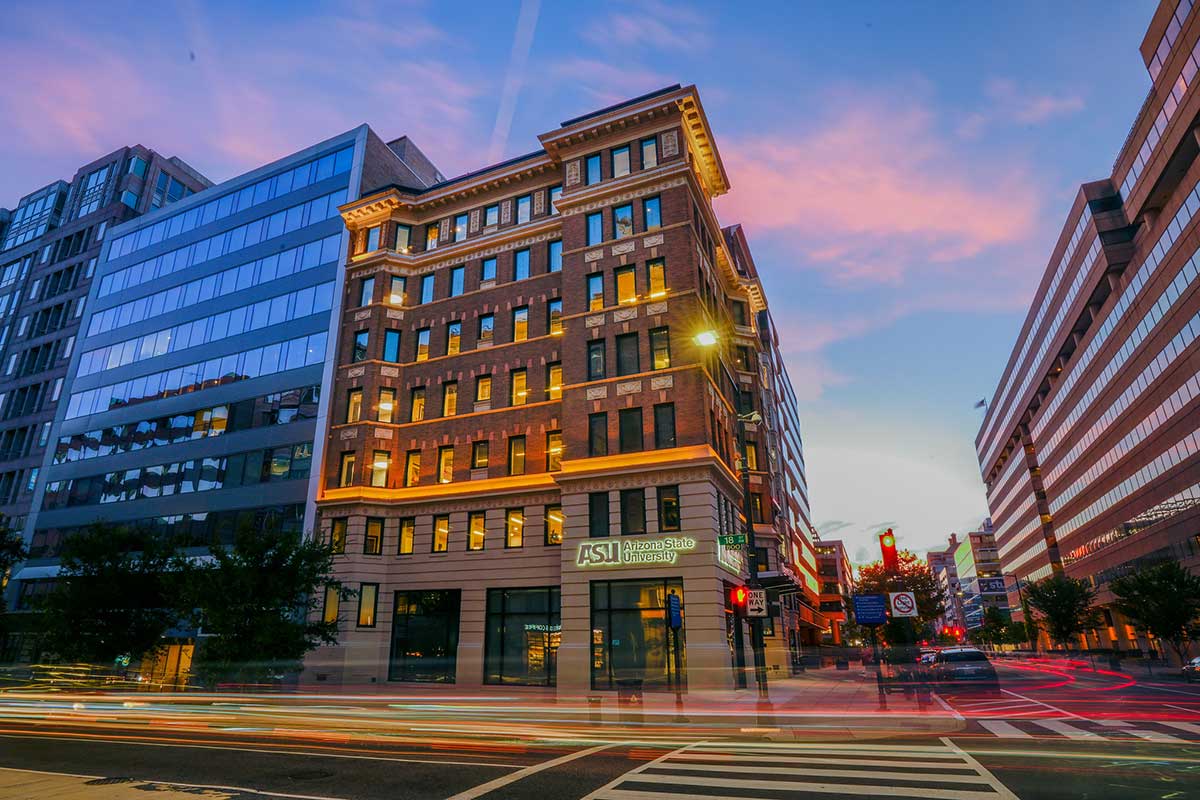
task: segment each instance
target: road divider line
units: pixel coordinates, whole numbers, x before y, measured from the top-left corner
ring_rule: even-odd
[[[1031,734],[1027,733],[1008,723],[1000,720],[985,720],[977,720],[980,725],[998,737],[1003,738],[1032,738]]]
[[[1165,703],[1166,706],[1175,709],[1184,711],[1195,714],[1200,714],[1200,710],[1191,708],[1184,707],[1172,704]]]
[[[1000,796],[1001,800],[1018,800],[1020,799],[1000,781],[985,767],[971,755],[947,737],[941,737],[941,741],[949,748],[956,752],[961,758],[978,772],[980,776],[986,779],[989,786]]]
[[[943,708],[951,712],[956,719],[960,720],[964,720],[963,715],[954,708],[941,697],[938,693],[934,692],[932,696]]]
[[[517,771],[476,786],[452,796],[447,800],[472,800],[490,792],[543,771],[580,758],[617,746],[617,743],[608,743],[567,754],[560,757],[526,767]]]
[[[1002,689],[1001,691],[1012,696],[1017,697],[1023,700],[1045,707],[1065,716],[1079,720],[1086,720],[1086,718],[1036,699],[1031,698],[1016,692],[1006,689]]]
[[[1103,740],[1103,737],[1096,733],[1079,729],[1059,720],[1040,720],[1036,719],[1030,721],[1035,724],[1045,728],[1053,732],[1058,733],[1070,739],[1083,740]]]
[[[639,774],[671,757],[688,751],[706,742],[701,741],[692,743],[671,751],[665,752],[661,756],[620,775],[605,785],[588,794],[583,800],[594,800],[601,797],[612,797],[619,791],[614,789],[632,775]]]

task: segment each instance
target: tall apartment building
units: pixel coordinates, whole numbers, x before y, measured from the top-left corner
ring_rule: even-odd
[[[960,614],[965,628],[969,630],[978,628],[984,623],[984,611],[988,608],[997,608],[1008,615],[1009,611],[1006,583],[1000,563],[996,542],[990,524],[985,523],[981,530],[968,533],[953,551],[954,569],[958,585],[956,612]]]
[[[141,145],[118,149],[81,167],[70,182],[57,181],[23,197],[13,212],[4,214],[7,224],[0,223],[0,422],[0,518],[6,526],[21,531],[27,518],[71,356],[78,343],[79,324],[106,232],[122,222],[157,209],[211,185],[209,181],[176,157],[167,158]]]
[[[1004,569],[1023,584],[1061,570],[1094,583],[1104,604],[1112,601],[1108,582],[1142,564],[1171,558],[1192,569],[1200,568],[1200,413],[1200,294],[1197,290],[1197,232],[1193,217],[1200,206],[1200,161],[1195,130],[1200,114],[1200,18],[1189,0],[1161,2],[1140,48],[1153,84],[1108,178],[1081,186],[976,441]],[[1115,620],[1099,638],[1104,647],[1136,647],[1130,629]],[[1015,590],[1010,605],[1020,608]]]
[[[815,544],[818,563],[818,576],[820,583],[820,602],[819,609],[828,622],[827,632],[823,638],[826,643],[840,646],[844,644],[844,628],[848,617],[847,612],[848,599],[853,593],[853,574],[851,564],[844,543],[839,540],[821,540]]]
[[[341,623],[339,643],[311,654],[303,679],[329,682],[414,681],[558,686],[562,691],[607,690],[622,686],[744,687],[750,656],[745,626],[730,606],[730,589],[746,583],[746,556],[753,557],[772,596],[766,634],[771,665],[782,670],[826,625],[820,613],[797,415],[762,288],[740,228],[721,229],[710,203],[729,186],[695,88],[675,86],[571,120],[542,135],[536,152],[428,186],[403,181],[358,195],[341,209],[352,243],[338,297],[328,433],[317,495],[321,533],[337,553],[337,575],[358,594],[350,604],[326,597],[325,615]],[[741,531],[742,488],[737,470],[739,423],[746,428],[751,512],[759,549],[748,553],[719,545],[718,535]]]
[[[962,593],[956,567],[955,554],[960,543],[957,533],[951,533],[945,549],[927,552],[926,561],[938,583],[945,610],[934,626],[939,630],[947,627],[956,628],[966,628],[962,608]]]

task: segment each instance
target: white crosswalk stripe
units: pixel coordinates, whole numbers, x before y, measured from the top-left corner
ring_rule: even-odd
[[[1016,800],[1015,796],[977,761],[946,738],[938,745],[878,745],[867,742],[859,744],[702,742],[690,744],[636,768],[588,795],[584,800],[776,800],[782,795],[801,797],[813,794],[871,797],[880,796],[950,800]]]
[[[975,718],[970,720],[971,726],[968,730],[977,732],[976,726],[984,732],[1003,739],[1056,738],[1084,742],[1122,741],[1127,742],[1138,739],[1157,743],[1180,744],[1200,744],[1200,724],[1173,721],[1123,720],[1052,719],[1038,718],[1006,718]]]

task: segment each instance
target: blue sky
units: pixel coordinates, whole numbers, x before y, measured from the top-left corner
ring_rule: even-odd
[[[536,135],[579,113],[676,82],[697,84],[732,179],[733,192],[717,201],[722,221],[744,223],[783,335],[803,418],[814,520],[827,538],[843,536],[857,559],[869,557],[877,527],[892,524],[903,546],[923,550],[977,524],[987,513],[972,444],[982,414],[971,406],[993,390],[1079,182],[1105,177],[1150,84],[1137,49],[1155,6],[1146,0],[1112,4],[1013,2],[1000,4],[624,3],[525,2],[427,3],[194,2],[157,6],[38,3],[7,9],[0,27],[0,205],[14,206],[19,197],[109,150],[132,141],[185,159],[217,181],[366,121],[386,138],[408,133],[448,175],[537,148]]]

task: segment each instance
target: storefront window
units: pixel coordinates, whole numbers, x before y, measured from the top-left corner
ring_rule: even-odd
[[[399,591],[395,593],[389,680],[398,681],[455,683],[461,595],[459,590],[439,590],[435,591]]]
[[[683,600],[682,578],[591,582],[592,689],[671,690],[676,678],[675,640],[668,627],[667,598],[672,591]],[[681,634],[679,645],[680,673],[686,685],[686,645]]]
[[[485,684],[556,685],[557,653],[561,635],[560,610],[560,589],[556,587],[540,588],[494,589],[488,590],[485,656]]]

